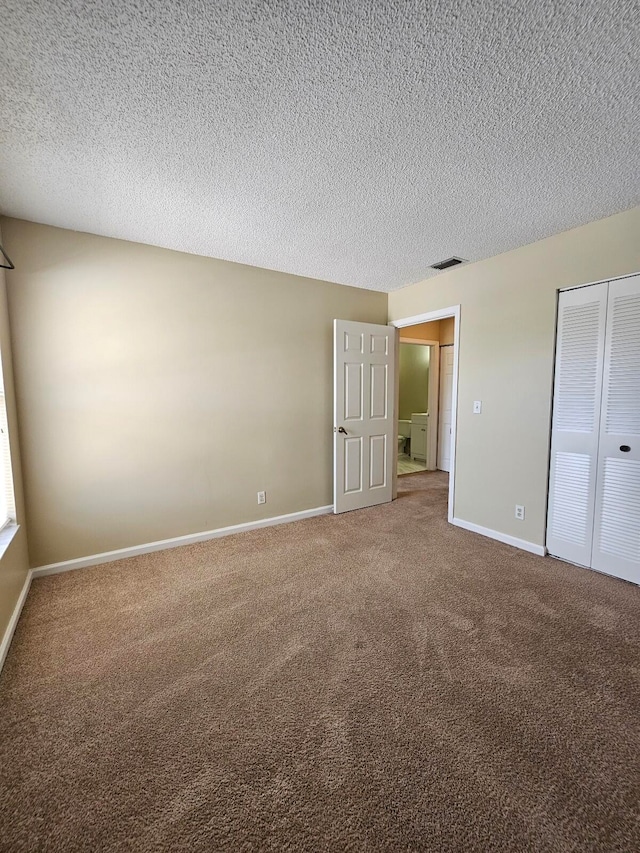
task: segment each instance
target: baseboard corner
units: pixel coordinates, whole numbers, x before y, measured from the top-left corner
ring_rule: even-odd
[[[459,518],[454,517],[450,519],[450,523],[461,528],[495,540],[539,556],[547,556],[547,550],[545,546],[534,543],[488,528],[482,526]]]

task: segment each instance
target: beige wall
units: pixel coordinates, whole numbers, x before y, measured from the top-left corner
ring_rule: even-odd
[[[436,341],[440,341],[440,320],[417,324],[400,329],[400,340],[409,339]]]
[[[0,269],[0,347],[11,448],[12,470],[14,481],[17,517],[20,527],[0,560],[0,641],[4,635],[25,582],[29,568],[24,510],[18,430],[17,423],[13,376],[10,332],[7,305],[5,279],[10,277],[15,273]]]
[[[456,456],[455,516],[539,545],[544,544],[550,418],[557,290],[640,271],[640,207],[630,211],[578,228],[484,261],[463,266],[390,294],[389,309],[392,320],[461,304],[458,429]],[[514,504],[525,504],[527,517],[523,523],[514,519]],[[472,415],[473,400],[482,400],[483,415]]]
[[[454,317],[448,317],[441,320],[432,321],[413,325],[400,329],[400,340],[407,339],[415,339],[422,340],[437,341],[442,345],[454,344]]]
[[[417,344],[400,343],[399,352],[399,418],[410,420],[413,412],[426,412],[428,408],[429,371],[430,347]]]
[[[332,437],[331,322],[334,317],[380,323],[386,320],[386,295],[5,218],[4,242],[18,269],[7,275],[32,565],[40,565],[331,503]],[[389,295],[389,318],[396,319],[461,303],[461,328],[455,516],[543,545],[556,299],[556,289],[640,271],[640,212],[639,208],[482,262],[466,265]],[[26,542],[23,528],[0,564],[0,630],[10,614],[26,574]],[[0,286],[0,331],[9,397],[11,389],[7,318]],[[524,523],[513,518],[515,502],[527,506]],[[267,505],[257,507],[256,490],[267,489]],[[483,400],[483,415],[470,414],[474,399]],[[14,469],[19,471],[14,422]],[[438,336],[445,343],[447,332],[442,320]]]
[[[441,345],[449,345],[454,343],[454,332],[455,322],[453,317],[448,317],[439,321],[440,326],[439,331],[439,340]]]
[[[332,500],[332,319],[386,323],[388,295],[6,218],[3,222],[6,246],[17,268],[10,278],[9,294],[31,560],[36,566],[330,504]],[[267,504],[257,506],[256,491],[267,491]]]

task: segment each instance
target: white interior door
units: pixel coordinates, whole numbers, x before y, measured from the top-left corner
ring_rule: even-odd
[[[394,467],[396,458],[395,385],[396,330],[393,326],[377,325],[334,319],[334,512],[338,513],[392,501]]]
[[[640,275],[608,283],[609,290],[604,358],[604,369],[595,502],[595,519],[591,567],[640,584]]]
[[[550,554],[587,567],[591,566],[592,541],[604,347],[608,286],[607,282],[559,293],[550,469],[547,533],[547,547]]]
[[[449,472],[451,465],[452,406],[453,396],[454,346],[443,346],[440,351],[440,373],[438,423],[438,441],[437,464],[438,469]]]

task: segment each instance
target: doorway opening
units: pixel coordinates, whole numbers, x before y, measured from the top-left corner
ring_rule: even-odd
[[[440,471],[449,473],[449,493],[448,512],[449,522],[453,517],[458,356],[460,305],[449,308],[391,322],[399,331],[398,384],[398,448],[397,475],[402,476],[419,471]]]
[[[434,376],[438,371],[437,367],[439,351],[439,346],[437,341],[419,337],[407,337],[401,334],[399,341],[398,372],[398,441],[397,470],[398,476],[434,469],[435,463],[430,419],[432,412],[429,396],[433,394]],[[418,328],[417,334],[424,330]],[[432,324],[422,324],[426,327]]]

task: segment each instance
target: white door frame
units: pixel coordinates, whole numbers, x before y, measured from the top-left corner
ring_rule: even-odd
[[[460,304],[450,307],[396,320],[390,320],[389,324],[398,328],[402,328],[451,317],[454,317],[454,359],[453,372],[451,442],[451,468],[449,474],[448,517],[449,523],[453,523],[454,515],[454,497],[455,477],[457,422],[459,342],[460,316]],[[399,383],[397,375],[396,388]]]
[[[427,470],[437,470],[437,449],[439,402],[440,346],[440,342],[407,337],[400,335],[399,344],[406,344],[427,346],[431,349],[429,367],[428,403],[429,421],[428,440],[426,456],[426,462]],[[399,373],[397,383],[399,386]]]

